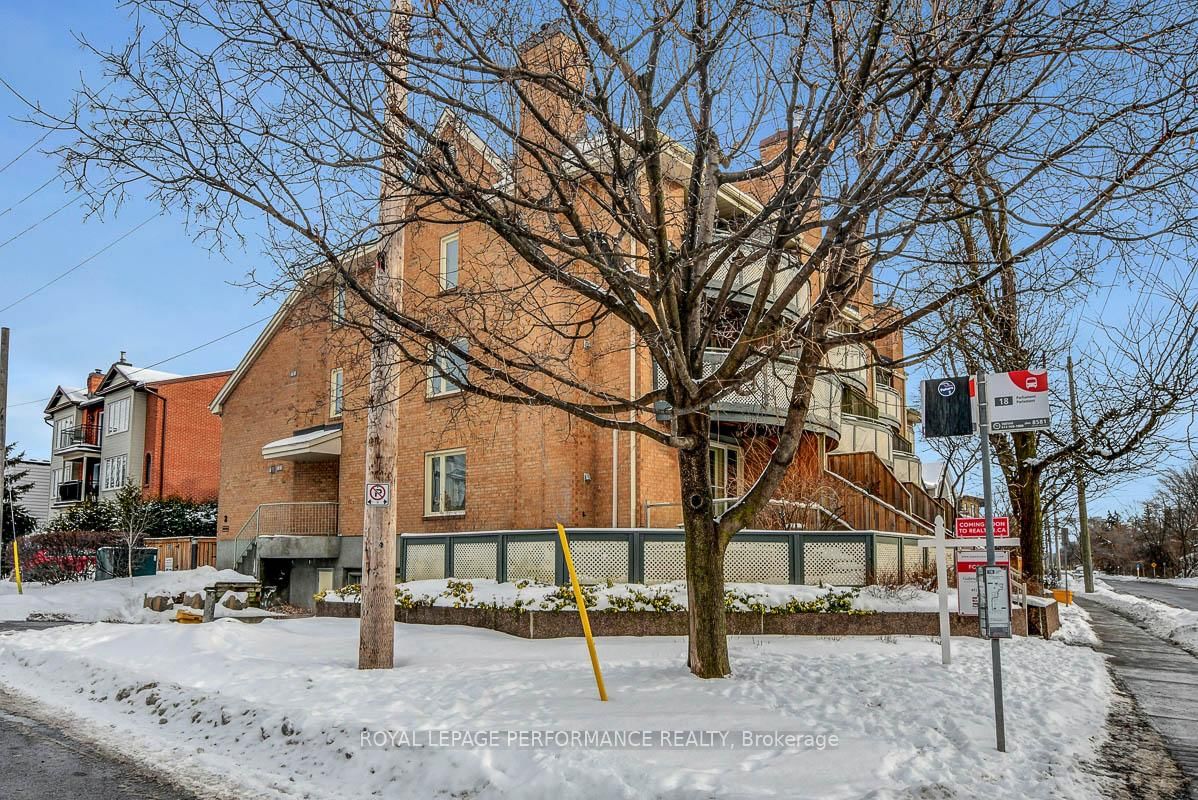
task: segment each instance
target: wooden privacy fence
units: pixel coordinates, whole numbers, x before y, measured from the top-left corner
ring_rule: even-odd
[[[216,537],[158,537],[145,539],[145,546],[158,549],[158,571],[193,569],[202,566],[216,566]]]
[[[876,582],[902,582],[927,572],[927,550],[918,547],[921,536],[882,531],[833,532],[761,530],[739,532],[730,544],[725,561],[725,579],[729,582],[855,586]],[[445,533],[441,534],[404,534],[400,539],[399,572],[402,580],[451,578],[508,581],[530,580],[564,585],[568,579],[561,547],[553,530]],[[651,584],[685,579],[684,534],[660,529],[631,529],[568,529],[568,534],[576,568],[582,583],[627,582]]]

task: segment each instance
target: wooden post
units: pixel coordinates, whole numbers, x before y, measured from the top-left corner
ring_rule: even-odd
[[[6,421],[7,417],[7,396],[8,376],[9,342],[10,330],[6,327],[0,327],[0,552],[1,554],[4,538],[4,518],[7,458]],[[14,559],[16,551],[15,522],[14,524]]]
[[[385,484],[387,499],[385,504],[364,503],[362,578],[360,620],[359,669],[391,669],[394,664],[396,553],[395,507],[391,495],[395,487],[398,429],[398,410],[395,378],[401,356],[386,315],[376,311],[373,323],[366,439],[366,484]],[[400,308],[403,275],[404,239],[402,227],[394,230],[402,216],[402,201],[398,201],[384,171],[380,192],[380,226],[383,238],[375,268],[373,294],[388,307]],[[406,95],[393,81],[389,89],[383,136],[384,149],[401,146],[403,133],[394,123],[406,102]],[[403,70],[400,56],[408,30],[410,11],[409,0],[394,0],[392,7],[393,70]]]
[[[1088,515],[1084,472],[1080,455],[1074,455],[1074,472],[1076,484],[1079,515],[1079,541],[1084,580],[1084,588],[1087,593],[1094,593],[1094,588],[1091,543],[1088,525]],[[1072,434],[1075,440],[1080,436],[1080,422],[1078,410],[1076,389],[1074,381],[1072,356],[1067,357],[1067,366],[1071,411]]]

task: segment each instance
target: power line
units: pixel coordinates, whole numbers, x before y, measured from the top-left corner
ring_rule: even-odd
[[[213,339],[145,366],[137,368],[130,372],[134,375],[140,371],[153,368],[190,354],[231,337],[270,319],[275,315],[272,313]],[[48,402],[48,397],[8,405],[8,408],[16,408],[24,406]]]
[[[27,201],[47,187],[54,181],[56,176],[51,176],[46,182],[23,197],[11,206],[0,212],[0,217],[2,217]]]
[[[158,217],[162,212],[157,212],[139,224],[102,248],[40,286],[0,309],[0,313],[5,312],[47,288],[84,266]]]
[[[38,139],[23,150],[16,156],[2,166],[0,166],[0,173],[4,172],[34,148],[43,142],[55,129],[50,128]],[[4,81],[1,77],[0,81]]]
[[[2,248],[38,227],[71,205],[78,197],[71,198],[64,204],[18,233],[14,235],[0,244],[0,248]]]

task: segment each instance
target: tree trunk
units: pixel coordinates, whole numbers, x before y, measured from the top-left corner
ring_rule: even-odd
[[[1015,453],[1014,482],[1007,487],[1011,499],[1020,541],[1024,577],[1043,582],[1043,513],[1039,469],[1029,466],[1028,461],[1037,457],[1036,433],[1018,433],[1012,435]]]
[[[709,472],[709,436],[706,419],[689,416],[686,423],[680,422],[680,431],[698,440],[696,447],[678,450],[685,536],[689,629],[688,665],[694,675],[704,678],[721,678],[731,674],[728,654],[724,591],[724,564],[725,544],[721,541],[715,524]]]

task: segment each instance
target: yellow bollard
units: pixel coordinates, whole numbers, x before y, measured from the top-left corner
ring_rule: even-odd
[[[570,576],[591,661],[601,701],[607,701],[607,696],[586,609],[585,599],[577,577],[564,527],[558,522],[557,528],[562,546],[565,560]]]
[[[23,590],[19,559],[19,552],[16,539],[14,539],[13,544],[14,570],[14,575],[17,587],[18,594],[23,594]]]

